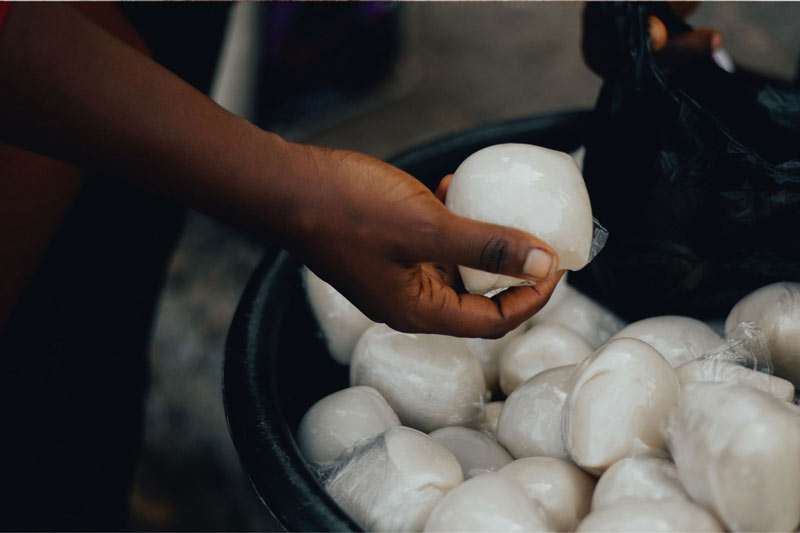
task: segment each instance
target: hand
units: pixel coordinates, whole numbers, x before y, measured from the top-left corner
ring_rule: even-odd
[[[557,258],[552,249],[536,237],[515,229],[474,221],[454,215],[442,204],[450,177],[443,180],[436,197],[418,181],[399,169],[363,154],[303,147],[320,171],[309,180],[299,182],[297,224],[290,230],[293,250],[319,275],[331,283],[371,318],[401,331],[476,337],[499,337],[524,322],[546,303],[563,272],[556,272]],[[491,299],[463,292],[455,264],[511,275],[535,281],[536,285],[509,289]],[[546,253],[533,255],[540,261],[529,261],[529,256],[535,249]]]

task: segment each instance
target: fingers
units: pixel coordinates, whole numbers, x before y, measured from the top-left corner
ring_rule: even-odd
[[[434,194],[435,194],[436,198],[443,203],[445,203],[447,193],[454,174],[448,174],[441,180]]]
[[[652,51],[658,51],[663,49],[667,42],[668,35],[666,27],[658,17],[649,14],[648,19],[648,27]]]
[[[709,59],[714,51],[722,47],[722,39],[719,33],[711,29],[699,29],[683,34],[670,37],[664,47],[654,55],[661,66],[676,67],[700,60]]]
[[[551,277],[532,286],[516,287],[507,290],[492,298],[469,294],[458,294],[449,287],[439,285],[435,287],[433,297],[419,299],[413,311],[415,319],[412,324],[399,324],[401,331],[426,332],[462,337],[498,338],[525,322],[546,304],[564,271],[560,271]]]

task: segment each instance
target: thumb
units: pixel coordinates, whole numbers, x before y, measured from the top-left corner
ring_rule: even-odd
[[[676,67],[699,60],[709,59],[714,51],[722,47],[722,39],[720,34],[712,29],[698,29],[682,34],[669,37],[663,47],[656,54],[657,61],[663,66]]]
[[[449,264],[456,264],[485,271],[536,281],[547,279],[558,269],[558,257],[553,249],[541,240],[528,233],[514,228],[481,222],[450,214],[445,220],[431,250],[431,260]]]

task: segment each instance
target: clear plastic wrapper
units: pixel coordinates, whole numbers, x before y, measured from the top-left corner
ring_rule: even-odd
[[[770,354],[775,374],[792,382],[795,386],[800,385],[800,283],[788,282],[781,282],[765,286],[749,294],[737,303],[731,310],[725,324],[726,335],[735,331],[740,323],[751,322],[763,331],[765,342]]]
[[[548,369],[580,363],[586,357],[592,353],[593,349],[583,337],[571,329],[560,324],[544,322],[534,326],[507,346],[500,358],[500,385],[503,392],[507,395],[528,379]]]
[[[675,533],[709,533],[726,531],[717,519],[705,509],[688,501],[664,500],[628,500],[594,510],[581,522],[576,531],[580,533],[631,533],[652,532]]]
[[[487,473],[468,480],[448,493],[432,512],[424,528],[425,532],[509,532],[516,531],[539,532],[549,531],[546,516],[542,508],[529,498],[521,487],[510,479],[497,473]]]
[[[544,510],[549,528],[554,531],[574,531],[579,522],[590,510],[592,495],[595,485],[595,479],[584,472],[578,467],[559,459],[548,457],[530,457],[516,460],[498,472],[513,480],[523,488],[530,499],[538,503]]]
[[[455,457],[445,448],[426,435],[413,429],[400,426],[389,429],[382,435],[355,448],[347,455],[319,470],[324,487],[335,501],[366,531],[395,531],[408,532],[421,531],[432,510],[448,492],[463,481],[461,468]]]
[[[485,148],[469,156],[456,170],[448,191],[446,205],[454,213],[476,220],[514,227],[533,234],[551,246],[558,256],[560,269],[579,270],[589,262],[592,251],[596,254],[601,247],[600,241],[594,242],[595,227],[588,195],[581,173],[569,155],[537,146],[520,144],[502,144]],[[484,272],[464,267],[458,267],[468,292],[483,294],[530,282],[508,276]]]
[[[698,320],[688,317],[667,315],[647,318],[630,324],[616,333],[612,338],[635,338],[651,345],[675,368],[687,362],[698,358],[708,351],[718,347],[722,342],[722,338],[706,324]]]
[[[695,502],[711,510],[733,531],[794,531],[800,520],[800,408],[790,403],[779,401],[767,393],[745,385],[724,383],[693,383],[684,387],[678,405],[671,414],[665,428],[665,434],[682,484]]]
[[[313,313],[329,351],[334,360],[344,365],[349,364],[353,350],[359,338],[374,322],[367,317],[356,307],[333,287],[314,274],[311,270],[304,266],[301,270],[308,300]]]
[[[306,412],[298,427],[298,444],[306,460],[313,463],[324,463],[334,460],[346,450],[365,440],[373,438],[393,426],[401,425],[398,417],[377,390],[366,386],[357,386],[338,391],[319,400]]]
[[[464,479],[468,479],[487,472],[496,471],[513,461],[513,459],[509,454],[497,441],[478,430],[456,426],[452,426],[439,429],[430,433],[430,437],[444,446],[455,456],[461,466]]]
[[[373,326],[364,333],[354,351],[350,369],[350,385],[368,385],[380,392],[404,424],[426,432],[442,427],[455,425],[474,426],[482,421],[485,415],[484,404],[486,389],[482,371],[479,361],[462,339],[437,335],[399,333],[382,324]]]
[[[679,481],[676,467],[671,461],[665,458],[653,456],[639,456],[626,458],[614,463],[599,479],[592,498],[592,510],[630,499],[669,500],[690,501],[689,496]]]
[[[575,364],[562,367],[550,369],[531,378],[515,390],[506,400],[498,421],[497,432],[497,440],[516,458],[543,456],[553,457],[565,460],[569,458],[563,441],[561,428],[562,420],[562,409],[568,393],[571,378],[575,370]]]
[[[610,342],[589,357],[577,367],[569,385],[567,397],[562,410],[563,422],[562,432],[565,446],[573,461],[586,471],[599,475],[619,459],[652,449],[658,450],[666,447],[661,427],[668,413],[677,401],[680,390],[678,379],[668,362],[651,346],[637,339],[621,338]]]

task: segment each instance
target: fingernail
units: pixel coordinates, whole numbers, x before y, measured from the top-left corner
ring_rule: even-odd
[[[537,248],[530,251],[527,257],[523,267],[524,274],[540,280],[545,279],[551,275],[555,265],[552,257],[548,252]]]

